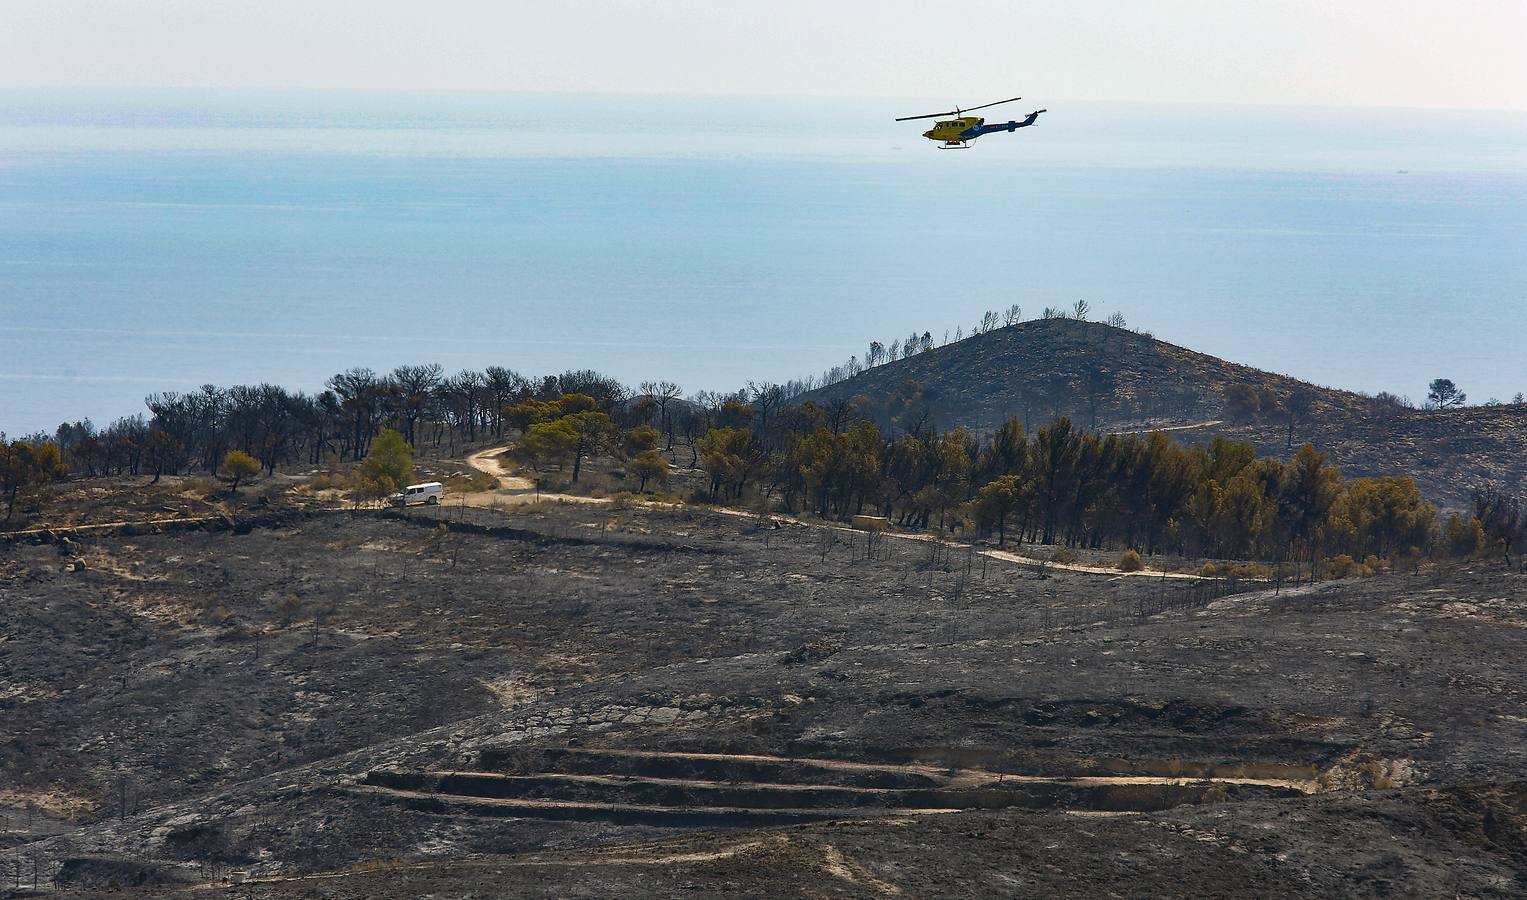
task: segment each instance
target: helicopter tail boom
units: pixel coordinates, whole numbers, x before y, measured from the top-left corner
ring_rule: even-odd
[[[988,134],[998,132],[1013,132],[1019,128],[1028,127],[1036,124],[1039,116],[1048,110],[1042,109],[1031,113],[1021,121],[1011,121],[1003,123],[995,123],[982,125],[979,130],[979,134]]]

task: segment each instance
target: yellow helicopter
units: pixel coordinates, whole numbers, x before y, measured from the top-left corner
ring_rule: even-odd
[[[1038,116],[1048,111],[1043,109],[1032,112],[1023,120],[987,125],[984,118],[965,115],[970,112],[1023,99],[1016,97],[963,110],[957,107],[954,111],[897,118],[898,122],[952,115],[956,118],[936,122],[934,127],[922,134],[928,139],[941,142],[940,149],[969,149],[970,142],[983,135],[1003,131],[1010,132],[1036,124]]]

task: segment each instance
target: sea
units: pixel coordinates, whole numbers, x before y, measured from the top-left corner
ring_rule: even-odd
[[[1527,391],[1527,113],[1215,107],[1041,100],[988,111],[992,119],[1047,107],[1037,127],[981,138],[971,150],[942,151],[897,117],[949,108],[925,99],[59,90],[0,90],[0,430],[14,437],[87,417],[99,424],[142,410],[147,393],[266,381],[311,391],[345,368],[439,362],[449,370],[503,365],[529,375],[592,367],[630,382],[667,378],[692,391],[805,377],[913,332],[966,333],[985,311],[1019,305],[1026,317],[1086,300],[1096,319],[1117,313],[1160,339],[1331,386],[1422,397],[1431,377],[1450,377],[1476,402]]]

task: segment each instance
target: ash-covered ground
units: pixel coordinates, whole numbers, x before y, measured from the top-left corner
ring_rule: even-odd
[[[266,513],[258,526],[0,544],[0,888],[85,894],[105,890],[263,897],[862,895],[946,896],[1517,896],[1527,889],[1527,710],[1521,678],[1527,651],[1527,577],[1489,566],[1285,588],[1243,583],[1228,593],[1183,579],[1053,571],[899,536],[881,538],[700,510],[549,505],[412,514]]]

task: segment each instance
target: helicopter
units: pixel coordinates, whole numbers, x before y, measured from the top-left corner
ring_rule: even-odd
[[[970,142],[983,135],[1003,131],[1009,132],[1036,124],[1039,115],[1048,111],[1043,109],[1032,112],[1023,120],[987,125],[984,118],[965,115],[970,112],[1023,99],[1016,97],[962,110],[957,107],[954,111],[897,118],[898,122],[952,115],[956,118],[936,122],[933,128],[923,133],[924,137],[942,143],[939,149],[970,149]]]

